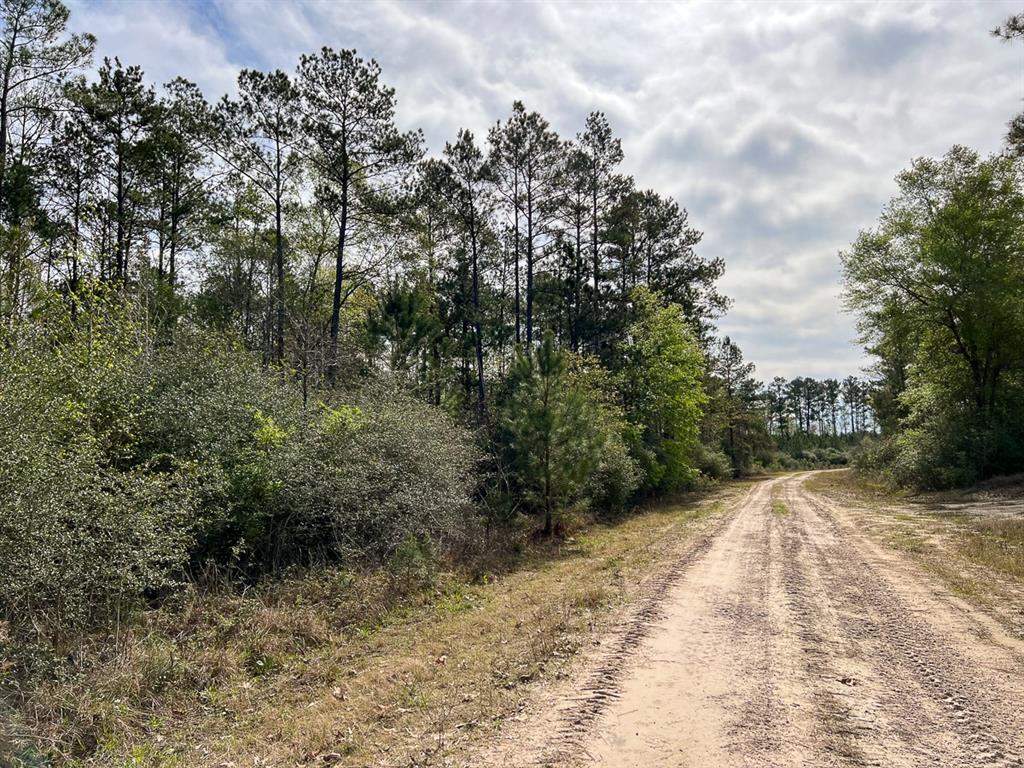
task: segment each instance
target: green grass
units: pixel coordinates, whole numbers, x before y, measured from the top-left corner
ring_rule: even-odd
[[[1024,519],[1002,519],[970,520],[962,529],[957,541],[960,551],[971,560],[976,563],[1019,581],[1024,582]]]
[[[922,554],[927,552],[928,548],[924,540],[918,535],[912,531],[901,529],[890,531],[886,536],[886,543],[892,548],[901,551],[914,554]]]

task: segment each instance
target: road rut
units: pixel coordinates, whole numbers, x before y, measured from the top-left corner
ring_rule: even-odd
[[[525,724],[516,746],[491,765],[578,765],[620,768],[671,766],[863,766],[1024,767],[1024,644],[983,611],[949,593],[899,553],[881,547],[857,528],[855,512],[803,487],[808,472],[761,482],[752,488],[711,537],[679,563],[581,680],[578,691],[544,714],[544,723]]]

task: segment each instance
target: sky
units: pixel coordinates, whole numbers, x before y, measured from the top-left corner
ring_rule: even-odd
[[[989,31],[1021,7],[1003,2],[774,3],[492,3],[287,0],[70,0],[72,29],[97,34],[99,56],[119,56],[124,64],[139,64],[155,83],[181,75],[198,83],[211,101],[231,91],[241,67],[294,70],[299,54],[324,47],[353,48],[381,63],[384,81],[397,90],[400,128],[422,128],[430,148],[437,152],[465,126],[482,138],[494,122],[507,116],[515,99],[542,113],[565,138],[575,135],[592,109],[605,112],[625,151],[624,171],[634,175],[639,186],[672,196],[689,211],[691,224],[705,233],[698,253],[727,263],[721,286],[735,303],[719,325],[757,366],[759,378],[856,375],[867,362],[856,342],[855,319],[842,310],[838,253],[874,221],[895,190],[894,176],[916,157],[940,155],[957,143],[988,153],[1001,150],[1006,124],[1024,99],[1024,48],[994,40]]]

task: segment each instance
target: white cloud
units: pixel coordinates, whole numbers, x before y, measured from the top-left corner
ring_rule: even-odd
[[[73,26],[97,33],[101,51],[141,65],[157,81],[181,74],[200,83],[212,99],[231,88],[236,71],[243,66],[293,68],[300,53],[323,47],[354,47],[378,60],[399,98],[399,118],[405,128],[422,127],[435,151],[464,126],[481,135],[519,99],[546,115],[564,136],[574,135],[591,109],[605,110],[624,143],[627,169],[641,184],[674,196],[690,210],[692,224],[705,232],[702,254],[727,260],[725,287],[736,303],[721,325],[757,364],[761,375],[846,375],[862,365],[851,318],[840,312],[837,252],[873,221],[894,188],[892,179],[914,156],[940,154],[957,142],[992,152],[999,148],[1007,119],[1020,107],[1023,51],[994,41],[987,32],[1018,7],[1009,3],[659,4],[312,2],[233,0],[188,4],[160,1],[75,0]]]

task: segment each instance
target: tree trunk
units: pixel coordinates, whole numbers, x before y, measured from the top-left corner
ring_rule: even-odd
[[[521,343],[521,303],[520,280],[520,247],[519,224],[518,194],[518,172],[517,168],[514,172],[513,194],[514,228],[513,232],[514,244],[515,274],[515,339],[517,345]]]
[[[533,234],[534,224],[532,190],[532,185],[529,185],[526,190],[527,198],[527,249],[526,302],[526,342],[528,346],[532,344],[533,334],[533,305],[534,251]]]
[[[551,494],[550,454],[550,449],[546,445],[545,450],[545,477],[544,481],[545,487],[544,491],[545,503],[545,521],[543,534],[547,537],[551,537],[553,533],[553,518]]]
[[[593,352],[597,352],[599,348],[599,314],[600,310],[599,299],[600,262],[598,246],[598,189],[599,179],[595,162],[591,188],[592,195],[591,226],[591,241],[593,276],[592,315]]]
[[[470,231],[472,262],[472,288],[474,339],[477,371],[477,386],[478,412],[482,423],[486,416],[485,384],[484,378],[482,336],[480,310],[479,276],[478,261],[478,249],[475,218],[471,211]]]
[[[179,184],[176,171],[176,177],[172,194],[171,211],[171,226],[169,248],[169,283],[172,289],[176,286],[176,260],[178,233],[178,222],[180,217],[179,210]]]
[[[344,258],[347,234],[348,212],[349,203],[348,196],[349,179],[347,173],[342,178],[340,221],[336,259],[336,270],[333,294],[327,379],[330,384],[335,383],[338,367],[338,345],[340,325],[340,313],[342,301]]]
[[[572,316],[570,330],[570,346],[573,352],[578,352],[580,343],[580,320],[582,313],[582,300],[581,285],[583,278],[582,235],[582,223],[578,204],[575,216],[575,251],[574,255]]]
[[[116,209],[117,213],[116,232],[115,279],[125,280],[127,272],[127,258],[125,238],[124,215],[125,208],[124,171],[123,149],[119,141],[116,177]]]
[[[275,257],[275,278],[276,282],[275,289],[276,296],[275,339],[275,359],[281,361],[284,356],[284,320],[285,316],[284,265],[284,246],[283,242],[281,200],[279,195],[275,201],[276,250]]]
[[[0,86],[0,192],[6,192],[4,187],[8,146],[9,104],[11,87],[10,82],[14,61],[15,45],[20,29],[20,24],[16,23],[14,27],[9,30],[10,42],[7,48],[7,62],[4,70],[2,86]],[[21,20],[19,15],[17,22]]]

